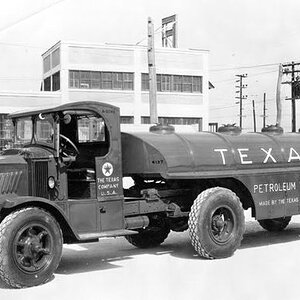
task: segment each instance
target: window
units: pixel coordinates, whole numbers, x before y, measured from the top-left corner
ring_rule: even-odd
[[[100,89],[101,87],[101,76],[100,72],[91,72],[91,89]]]
[[[176,92],[182,92],[182,76],[178,75],[174,75],[173,78],[173,88],[172,90]]]
[[[159,123],[165,125],[196,125],[198,130],[201,131],[202,129],[202,118],[194,118],[182,117],[184,118],[176,117],[159,117],[158,120]],[[146,116],[142,116],[144,117],[141,117],[141,123],[144,124],[150,124],[150,117]]]
[[[161,75],[161,90],[159,91],[166,91],[170,92],[171,90],[171,75]]]
[[[60,64],[60,48],[57,48],[57,49],[53,51],[51,55],[52,55],[52,62],[51,64],[52,68],[53,68]]]
[[[0,114],[0,150],[3,150],[4,148],[12,146],[13,127],[13,124],[11,120],[4,114]]]
[[[218,123],[216,122],[211,122],[213,123],[209,123],[209,131],[212,132],[217,132],[218,130]]]
[[[51,91],[51,78],[50,76],[46,78],[44,80],[44,91]]]
[[[53,145],[53,135],[54,131],[52,125],[52,118],[50,115],[46,115],[36,121],[36,141],[39,142],[46,143],[52,145]]]
[[[134,117],[132,116],[121,116],[120,119],[120,123],[123,124],[133,124],[134,122]]]
[[[80,74],[80,86],[81,88],[85,88],[89,89],[91,85],[91,78],[90,74],[91,75],[89,71],[81,71]]]
[[[79,88],[79,72],[77,71],[70,71],[69,74],[69,87],[72,88]]]
[[[193,79],[193,92],[197,92],[201,93],[202,91],[202,77],[198,77],[194,76]]]
[[[60,90],[60,72],[56,72],[56,73],[52,75],[52,91],[55,91]]]
[[[134,78],[133,73],[123,73],[123,90],[133,90],[133,88]]]
[[[50,55],[49,55],[45,57],[43,61],[43,67],[44,73],[47,73],[50,69]]]
[[[18,120],[17,119],[16,128],[16,143],[18,144],[22,144],[30,142],[32,137],[32,130],[33,126],[31,118],[23,118]]]
[[[105,142],[107,139],[106,135],[105,124],[103,118],[100,117],[82,116],[78,118],[78,139],[79,143],[100,142],[98,141]]]
[[[202,93],[202,76],[193,76],[177,75],[157,74],[157,91],[162,92],[174,92],[195,93]],[[149,75],[146,73],[142,73],[142,91],[149,91]]]
[[[113,83],[113,89],[115,89],[122,90],[123,78],[123,74],[121,73],[112,73]]]
[[[192,81],[192,79],[193,81],[192,76],[183,76],[182,90],[183,92],[187,92],[191,93],[193,90]]]
[[[161,76],[163,75],[158,74],[156,75],[157,85],[157,91],[161,91]]]
[[[142,90],[144,91],[149,90],[149,74],[142,74]]]
[[[102,75],[102,88],[105,89],[112,89],[112,73],[110,72],[103,72]]]
[[[133,90],[134,86],[134,78],[133,73],[123,72],[111,72],[89,71],[80,71],[70,70],[69,73],[69,88],[92,89],[97,89],[120,90]]]

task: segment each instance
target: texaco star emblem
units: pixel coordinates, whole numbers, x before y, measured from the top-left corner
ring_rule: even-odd
[[[113,171],[113,167],[111,163],[107,162],[105,163],[104,163],[102,167],[102,171],[103,175],[107,177],[112,175]]]

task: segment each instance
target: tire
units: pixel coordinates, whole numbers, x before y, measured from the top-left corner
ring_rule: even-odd
[[[258,220],[258,222],[262,228],[263,228],[268,231],[272,232],[276,232],[281,231],[287,227],[291,219],[291,217],[281,217],[283,218],[266,219],[262,220]]]
[[[210,259],[219,258],[223,258],[231,256],[240,245],[242,240],[245,229],[245,221],[243,209],[241,203],[235,193],[228,189],[219,187],[215,187],[206,190],[199,194],[191,208],[188,224],[189,224],[189,233],[192,244],[200,256]]]
[[[164,218],[159,216],[154,217],[150,219],[150,224],[147,228],[138,230],[138,234],[131,235],[125,236],[125,237],[128,242],[136,247],[141,248],[148,248],[155,247],[159,245],[164,242],[170,232],[170,229],[166,222]]]
[[[59,226],[55,219],[47,212],[39,208],[27,207],[13,212],[4,218],[0,224],[0,278],[7,284],[12,287],[17,288],[29,287],[39,285],[45,283],[50,279],[57,267],[61,259],[63,239],[61,231]]]

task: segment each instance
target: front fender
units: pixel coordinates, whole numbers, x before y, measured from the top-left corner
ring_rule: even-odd
[[[63,233],[65,242],[76,242],[81,241],[78,234],[69,221],[67,215],[63,209],[56,203],[49,200],[41,197],[29,196],[22,196],[4,195],[0,197],[0,220],[3,219],[1,215],[5,216],[15,210],[24,207],[33,206],[42,208],[46,210],[53,215],[59,224]]]

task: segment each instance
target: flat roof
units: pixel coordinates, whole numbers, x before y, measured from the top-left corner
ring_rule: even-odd
[[[42,54],[42,57],[49,54],[51,52],[56,49],[61,45],[67,45],[75,47],[96,48],[101,48],[105,47],[110,48],[114,48],[141,49],[147,49],[147,46],[143,45],[131,44],[107,43],[92,43],[86,42],[70,41],[66,40],[64,41],[59,41],[53,45]],[[190,48],[180,48],[162,47],[158,47],[158,45],[155,49],[156,51],[160,51],[181,52],[198,52],[207,53],[210,51],[206,49]]]

